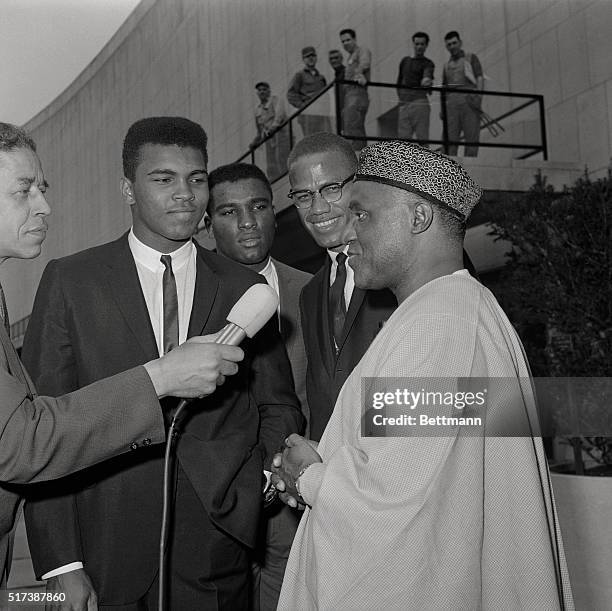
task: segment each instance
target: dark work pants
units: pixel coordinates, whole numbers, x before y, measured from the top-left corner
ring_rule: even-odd
[[[344,104],[342,112],[342,130],[344,135],[362,138],[364,140],[349,140],[354,150],[359,151],[367,144],[365,126],[365,119],[369,105],[369,98],[366,88],[358,85],[348,85],[345,91],[344,98]]]
[[[448,136],[449,140],[458,141],[463,133],[465,142],[477,143],[479,141],[480,127],[480,115],[469,102],[469,94],[448,94],[447,109],[447,116]],[[478,145],[465,145],[465,157],[470,156],[475,157],[478,153]],[[458,145],[448,145],[448,154],[452,156],[457,156]]]

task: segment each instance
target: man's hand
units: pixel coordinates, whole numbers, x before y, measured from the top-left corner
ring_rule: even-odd
[[[358,74],[354,79],[359,85],[364,86],[367,84],[367,80],[365,76],[362,74]]]
[[[469,106],[476,111],[480,111],[482,104],[482,95],[476,93],[474,94],[469,94],[466,96],[466,100]]]
[[[52,603],[45,606],[46,611],[97,611],[98,607],[97,596],[90,579],[84,569],[77,569],[48,579],[46,583],[46,593],[66,594],[65,602]]]
[[[203,397],[212,394],[218,385],[223,384],[226,376],[233,375],[238,371],[238,363],[244,358],[244,353],[239,347],[213,343],[217,337],[219,333],[211,335],[191,338],[162,357],[153,361],[148,362],[144,366],[150,376],[158,397],[169,396],[179,396],[185,398]]]
[[[317,462],[323,462],[315,447],[316,442],[311,442],[299,435],[293,433],[285,441],[286,446],[282,453],[278,453],[274,457],[272,467],[272,481],[279,491],[279,498],[284,502],[292,507],[297,507],[304,504],[296,488],[295,483],[303,469]]]

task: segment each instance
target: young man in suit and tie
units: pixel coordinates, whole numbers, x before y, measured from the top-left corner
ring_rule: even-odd
[[[0,588],[6,584],[10,567],[11,533],[20,499],[17,488],[7,488],[6,483],[33,483],[64,476],[124,452],[164,441],[162,412],[157,397],[168,395],[196,396],[211,394],[224,377],[238,371],[235,362],[241,359],[242,351],[233,347],[189,342],[172,354],[128,370],[63,397],[55,398],[38,396],[10,340],[10,328],[4,292],[0,284],[0,483]],[[46,200],[47,185],[34,141],[21,129],[11,124],[0,123],[0,264],[11,258],[30,259],[39,256],[47,229],[47,217],[51,211]],[[88,406],[93,408],[87,419],[82,418],[83,410]],[[131,403],[132,410],[120,410],[124,402]]]
[[[305,391],[306,359],[299,313],[299,296],[302,289],[312,276],[273,259],[270,253],[276,230],[276,224],[270,183],[264,173],[254,164],[234,163],[214,169],[209,176],[210,196],[205,223],[210,236],[215,239],[217,252],[263,275],[270,286],[274,288],[280,299],[279,310],[280,330],[291,364],[296,391],[301,402],[303,414],[308,415]],[[288,507],[277,504],[269,509],[263,517],[260,540],[253,565],[254,579],[254,609],[261,611],[275,611],[286,564],[300,514]]]
[[[310,438],[316,441],[320,439],[330,417],[338,394],[345,380],[359,361],[382,326],[397,306],[397,301],[389,290],[366,290],[355,288],[352,270],[346,266],[346,247],[342,239],[347,220],[347,212],[351,188],[357,166],[357,158],[350,144],[335,134],[317,133],[303,139],[292,149],[288,160],[289,178],[291,189],[289,196],[297,208],[302,224],[319,245],[327,250],[328,255],[324,264],[302,291],[300,303],[302,325],[308,362],[306,384],[310,418]]]
[[[132,214],[133,228],[118,240],[50,263],[41,281],[24,346],[24,358],[39,386],[50,394],[58,394],[164,354],[191,336],[223,328],[229,310],[249,286],[262,280],[244,268],[197,246],[191,239],[208,203],[206,134],[199,125],[179,117],[151,117],[132,124],[124,141],[121,193]],[[252,339],[242,343],[246,356],[237,374],[226,382],[222,391],[193,404],[183,420],[178,445],[173,527],[169,547],[169,609],[248,609],[249,589],[248,549],[254,546],[262,493],[263,468],[269,465],[271,454],[288,433],[301,427],[303,421],[291,383],[290,369],[275,318]],[[92,470],[49,498],[41,498],[28,504],[26,518],[36,573],[48,579],[48,589],[66,592],[77,609],[93,604],[125,610],[157,608],[157,561],[162,501],[162,451],[151,447],[138,457],[130,456],[102,469]]]

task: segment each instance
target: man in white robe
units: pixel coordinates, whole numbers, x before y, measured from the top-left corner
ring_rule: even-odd
[[[527,363],[518,336],[492,294],[461,268],[465,221],[482,193],[460,165],[443,156],[405,142],[380,142],[363,150],[350,204],[353,221],[346,236],[357,287],[393,290],[400,304],[342,388],[333,413],[317,449],[296,434],[286,439],[286,450],[275,458],[277,487],[286,503],[307,505],[295,538],[282,587],[279,609],[364,610],[380,609],[449,610],[574,609],[565,560],[541,441]],[[390,415],[404,413],[417,417],[414,426],[374,426],[373,390],[394,391],[399,384],[432,390],[461,390],[467,378],[489,386],[487,399],[480,412],[484,422],[480,429],[468,426],[418,426],[419,416],[450,416],[453,408],[437,406],[412,410],[396,405],[383,413]]]

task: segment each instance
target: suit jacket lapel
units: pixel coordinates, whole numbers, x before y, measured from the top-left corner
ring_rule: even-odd
[[[365,297],[366,291],[357,287],[354,287],[349,306],[347,312],[341,336],[339,349],[341,349],[355,321],[357,315],[361,307]]]
[[[0,340],[7,363],[7,368],[10,373],[26,386],[28,395],[30,399],[37,395],[36,394],[33,384],[31,380],[25,371],[10,338],[6,332],[4,324],[0,324]]]
[[[289,310],[295,310],[296,306],[294,298],[293,303],[289,303],[294,295],[300,297],[293,289],[293,280],[290,275],[286,274],[281,266],[278,262],[272,259],[273,264],[277,274],[278,279],[280,316],[279,319],[281,337],[286,344],[291,329],[288,329],[287,320],[283,314]]]
[[[148,359],[158,357],[159,353],[144,296],[141,288],[137,270],[128,242],[126,233],[115,243],[116,247],[111,252],[106,261],[108,270],[107,279],[111,293],[121,313],[139,345]]]
[[[199,335],[203,333],[214,303],[219,287],[219,278],[210,268],[206,263],[201,253],[201,247],[196,244],[197,253],[196,260],[196,279],[193,302],[188,332],[188,337]]]
[[[328,253],[327,254],[320,285],[320,294],[316,296],[319,302],[314,304],[315,308],[320,308],[320,324],[316,325],[319,344],[324,347],[325,364],[330,374],[333,372],[336,353],[332,331],[330,327],[329,306],[329,284],[331,268],[331,260]]]
[[[290,294],[290,286],[291,282],[289,278],[286,278],[279,273],[277,267],[279,290],[279,321],[281,338],[285,344],[287,342],[289,330],[285,321],[283,314],[287,307],[287,295]]]

